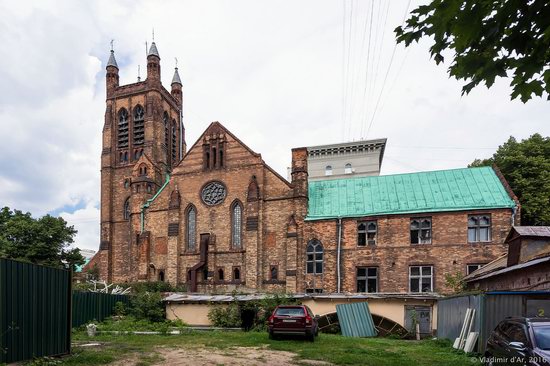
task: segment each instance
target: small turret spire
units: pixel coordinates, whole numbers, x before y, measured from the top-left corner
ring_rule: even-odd
[[[114,40],[111,40],[110,45],[111,45],[110,56],[106,66],[112,66],[117,68],[118,70],[118,66],[114,55],[114,51],[113,46]]]
[[[171,84],[173,84],[177,83],[181,85],[183,85],[182,84],[178,71],[177,62],[177,58],[174,60],[176,61],[175,65],[175,69],[173,77]]]
[[[148,52],[148,57],[153,55],[159,57],[160,59],[160,56],[158,50],[154,41],[151,44],[151,45]]]

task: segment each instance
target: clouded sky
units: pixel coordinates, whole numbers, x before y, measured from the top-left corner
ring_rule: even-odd
[[[487,157],[511,135],[522,139],[536,132],[550,136],[550,103],[541,98],[528,102],[510,101],[509,80],[499,80],[491,90],[480,87],[464,97],[459,96],[462,83],[447,77],[445,65],[436,66],[428,54],[429,41],[406,48],[395,45],[393,29],[402,23],[409,1],[405,0],[197,1],[0,1],[0,137],[0,205],[31,212],[36,216],[48,213],[62,216],[79,230],[75,243],[82,248],[97,249],[99,244],[99,176],[102,128],[105,102],[105,66],[109,53],[109,41],[113,39],[122,85],[136,81],[138,65],[145,71],[145,41],[151,42],[153,26],[161,60],[163,82],[168,89],[177,57],[184,90],[184,122],[190,147],[211,121],[220,121],[254,150],[262,154],[264,160],[285,177],[290,160],[290,148],[369,138],[387,137],[388,143],[382,169],[383,174],[463,167],[474,159]],[[420,2],[412,1],[408,10],[415,8]]]

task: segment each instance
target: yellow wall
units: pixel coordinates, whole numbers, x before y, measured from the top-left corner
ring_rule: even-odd
[[[405,316],[405,305],[432,306],[432,329],[437,330],[437,303],[433,300],[377,299],[369,299],[368,302],[371,313],[375,315],[382,316],[404,326]],[[167,319],[172,320],[180,319],[189,325],[198,326],[208,326],[212,325],[207,316],[212,305],[206,304],[193,304],[171,303],[166,306]],[[336,305],[354,302],[362,302],[366,300],[362,299],[308,299],[301,302],[303,304],[309,306],[315,315],[323,315],[336,312]]]
[[[432,328],[433,330],[437,329],[437,305],[435,301],[431,300],[421,300],[387,299],[368,299],[369,309],[372,314],[385,317],[403,326],[405,321],[405,305],[430,306],[432,307]],[[302,304],[309,306],[316,315],[323,315],[336,312],[336,305],[350,303],[367,301],[364,299],[309,299],[302,301]]]
[[[190,304],[170,303],[166,305],[166,315],[167,319],[171,320],[175,320],[179,319],[189,325],[196,326],[208,326],[212,325],[208,317],[208,313],[211,305],[205,304]]]

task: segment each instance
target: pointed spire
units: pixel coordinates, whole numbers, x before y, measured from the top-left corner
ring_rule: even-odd
[[[173,84],[177,83],[181,85],[183,85],[182,84],[178,71],[178,67],[175,67],[175,69],[173,77],[171,84]]]
[[[110,56],[108,61],[106,67],[111,66],[116,67],[118,70],[118,66],[114,55],[114,50],[111,50],[110,52]]]
[[[152,55],[156,56],[160,58],[160,56],[155,43],[153,40],[149,49],[147,57]]]

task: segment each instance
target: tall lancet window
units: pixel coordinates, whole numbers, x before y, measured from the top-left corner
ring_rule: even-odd
[[[164,143],[165,145],[168,152],[169,146],[169,135],[170,131],[169,124],[169,116],[167,112],[165,111],[163,115],[164,131],[165,131],[164,138],[165,136]]]
[[[117,138],[118,147],[121,148],[127,148],[128,146],[128,113],[126,109],[123,108],[119,111],[118,116],[118,123]]]
[[[177,134],[176,121],[174,120],[172,120],[172,136],[171,146],[172,162],[175,163],[177,158]]]
[[[231,216],[232,238],[232,247],[238,249],[242,248],[242,207],[239,201],[235,201],[232,205],[231,212]]]
[[[133,145],[142,145],[144,142],[144,110],[141,105],[137,105],[134,109],[133,122]]]
[[[187,251],[194,251],[196,247],[196,210],[192,205],[187,211],[186,229],[187,243]]]

